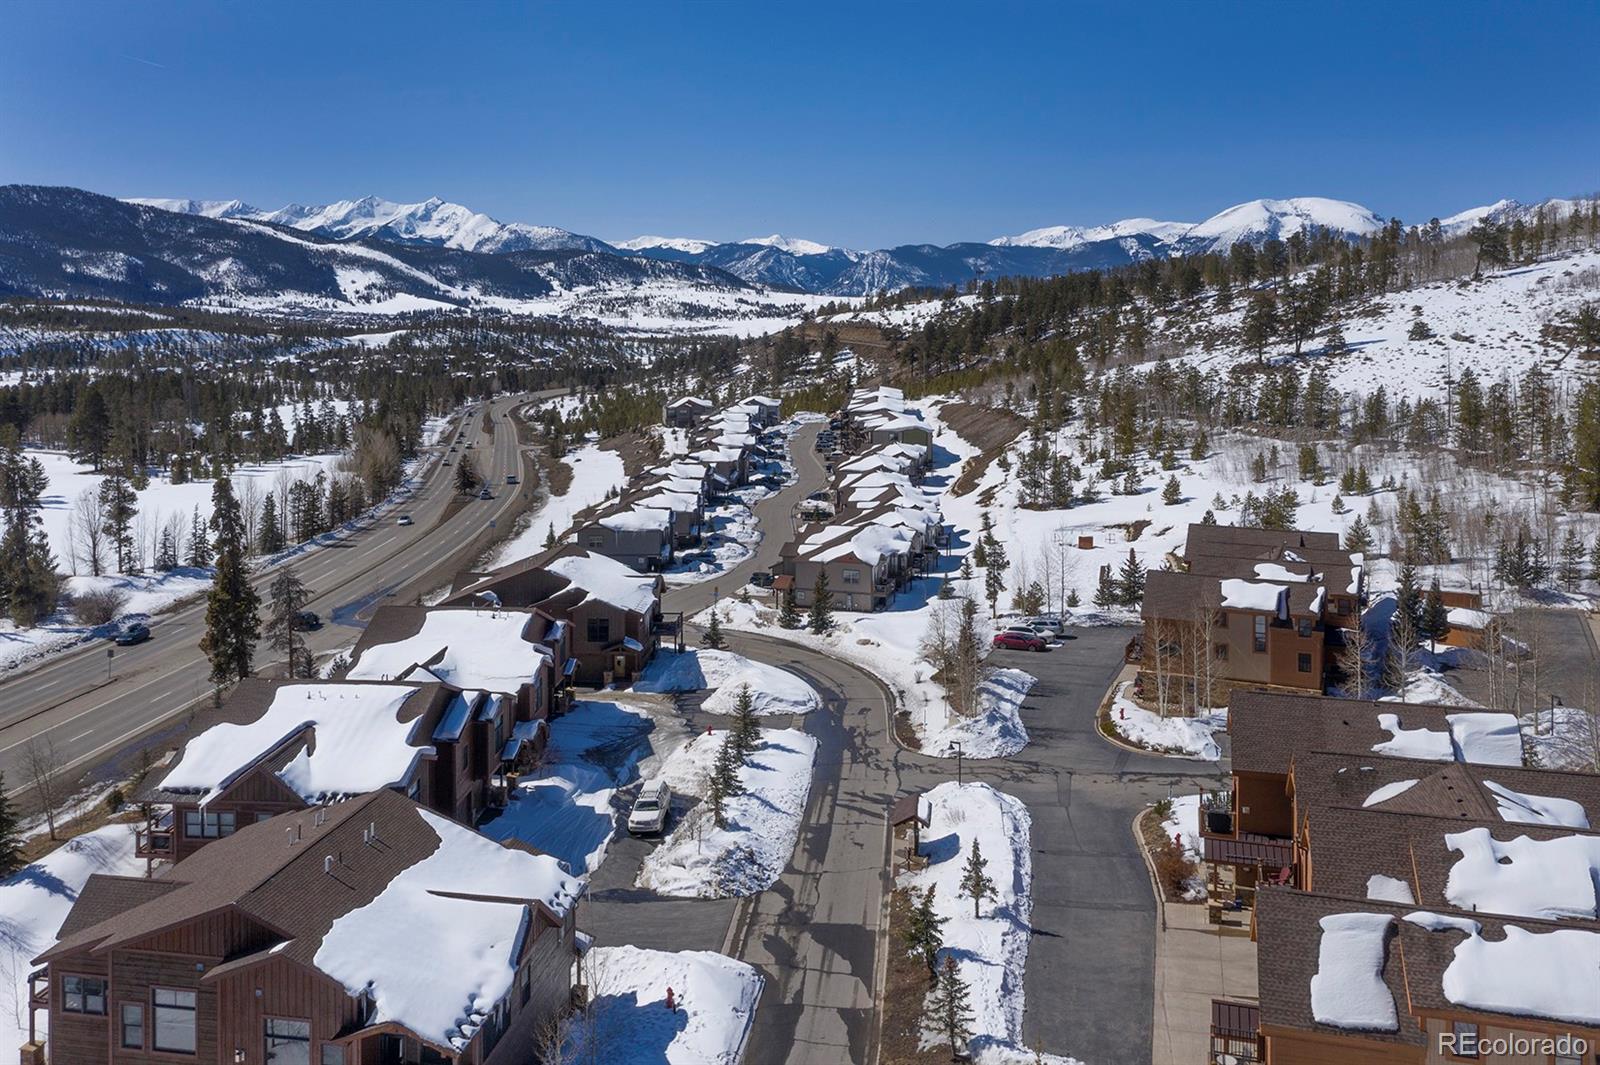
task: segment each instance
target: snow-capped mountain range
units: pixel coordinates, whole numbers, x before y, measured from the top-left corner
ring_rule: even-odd
[[[1133,218],[1096,226],[1055,225],[975,243],[913,244],[864,252],[775,234],[728,241],[651,235],[611,242],[552,226],[507,222],[439,198],[406,204],[371,196],[323,205],[292,204],[269,212],[239,200],[129,199],[122,204],[224,226],[206,236],[208,248],[231,246],[252,233],[248,246],[278,255],[282,239],[312,240],[321,260],[340,256],[332,245],[359,245],[368,257],[378,251],[411,262],[420,254],[435,255],[424,267],[449,303],[452,276],[470,280],[461,290],[524,297],[588,279],[599,285],[638,285],[642,278],[712,288],[743,284],[766,290],[820,296],[855,296],[912,286],[942,287],[1002,276],[1049,276],[1184,254],[1226,251],[1234,242],[1262,243],[1318,228],[1350,240],[1370,236],[1384,225],[1380,215],[1356,203],[1317,197],[1254,200],[1228,208],[1199,223]],[[196,278],[145,285],[157,272],[139,256],[163,252],[176,231],[141,217],[115,231],[130,234],[125,248],[103,234],[84,234],[83,247],[122,257],[121,279],[157,301],[162,291],[191,290]],[[227,291],[229,281],[248,277],[255,296],[264,299],[275,271],[243,255],[210,262],[202,250],[185,245],[180,258],[197,268],[200,291]],[[111,215],[92,193],[11,186],[29,192],[14,201],[12,222],[25,232],[31,223],[22,204],[46,204],[57,213],[67,203],[96,203],[95,216]],[[1537,207],[1504,200],[1440,219],[1445,232],[1455,236],[1486,217],[1501,222],[1531,215]],[[39,288],[92,275],[93,269],[68,255],[65,264],[46,270]],[[0,232],[0,295],[9,266],[15,291],[27,291],[26,271],[9,262]],[[329,278],[297,274],[296,282],[329,294]],[[1544,205],[1563,215],[1574,201],[1551,200]],[[437,259],[439,253],[472,256],[468,259]],[[155,232],[161,235],[154,250],[146,241]],[[32,250],[24,259],[37,266]]]

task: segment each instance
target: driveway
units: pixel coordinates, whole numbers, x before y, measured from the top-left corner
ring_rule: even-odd
[[[1033,926],[1026,980],[1025,1044],[1099,1065],[1150,1061],[1154,994],[1154,960],[1157,908],[1147,869],[1131,828],[1134,817],[1152,801],[1217,783],[1215,764],[1135,754],[1112,745],[1097,733],[1094,712],[1119,670],[1130,631],[1127,627],[1071,629],[1073,637],[1046,654],[1000,651],[990,661],[1027,670],[1039,679],[1021,711],[1031,743],[1014,758],[969,764],[972,774],[1025,801],[1031,813],[1034,875]]]

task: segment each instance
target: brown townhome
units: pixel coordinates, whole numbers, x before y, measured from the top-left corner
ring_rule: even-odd
[[[23,1059],[71,1065],[170,1065],[182,1061],[221,1065],[533,1065],[537,1032],[570,1000],[579,884],[553,858],[499,845],[389,789],[247,826],[190,856],[157,879],[91,876],[30,981],[30,1034],[38,1032],[33,1015],[48,1010],[49,1048],[31,1042]]]
[[[507,609],[525,609],[554,619],[562,626],[570,657],[560,661],[561,676],[579,683],[598,684],[635,677],[654,653],[662,628],[660,595],[665,583],[658,574],[640,574],[615,560],[571,544],[565,544],[490,574],[468,574],[457,580],[456,589],[443,605],[463,606],[492,600]]]
[[[478,690],[462,691],[440,683],[361,681],[289,681],[247,678],[235,688],[221,707],[201,716],[196,733],[136,796],[150,814],[137,836],[138,855],[150,860],[178,861],[246,826],[285,813],[339,801],[380,788],[399,790],[425,806],[470,824],[499,801],[495,780],[544,746],[543,719],[518,721],[511,696]]]
[[[1334,534],[1299,530],[1269,530],[1195,523],[1189,527],[1184,551],[1167,558],[1168,568],[1149,571],[1142,608],[1144,630],[1137,654],[1140,690],[1148,697],[1191,702],[1196,691],[1209,692],[1201,701],[1211,703],[1236,686],[1322,692],[1342,639],[1341,629],[1356,625],[1366,595],[1362,557],[1340,550]]]

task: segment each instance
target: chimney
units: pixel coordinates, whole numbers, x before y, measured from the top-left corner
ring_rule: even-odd
[[[331,855],[327,855],[324,860],[324,873],[332,876],[334,861],[334,857]]]
[[[379,838],[375,820],[369,823],[367,834],[371,842],[375,844]]]

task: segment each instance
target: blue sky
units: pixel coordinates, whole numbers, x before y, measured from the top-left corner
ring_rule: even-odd
[[[1327,195],[1416,221],[1497,199],[1588,193],[1600,188],[1600,81],[1583,45],[1600,34],[1600,4],[986,4],[302,4],[77,3],[11,0],[0,36],[0,182],[70,184],[118,195],[237,197],[266,208],[374,194],[402,201],[440,195],[508,220],[553,224],[615,240],[647,232],[726,239],[775,232],[856,247],[987,238],[1053,223],[1088,224],[1137,215],[1193,221],[1255,196]]]

